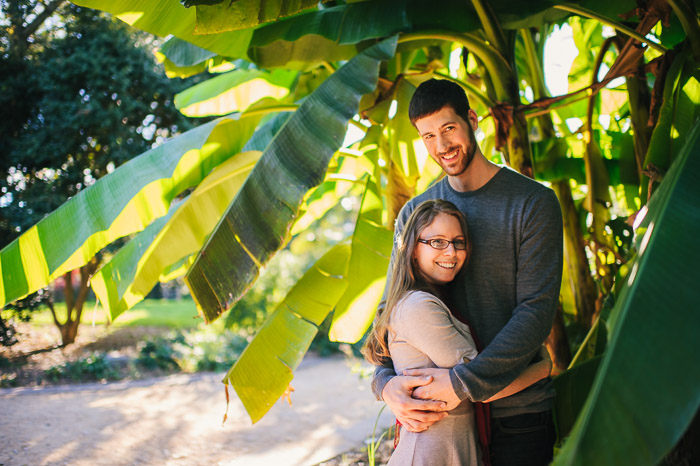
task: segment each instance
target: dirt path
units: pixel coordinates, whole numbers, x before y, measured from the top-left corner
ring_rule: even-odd
[[[130,464],[179,465],[312,465],[355,447],[369,436],[381,403],[375,402],[369,388],[369,380],[360,378],[342,357],[308,359],[301,364],[292,383],[296,391],[292,395],[293,406],[278,402],[263,420],[253,427],[233,389],[228,421],[221,427],[225,404],[221,374],[177,375],[158,379],[101,385],[96,384],[32,389],[0,389],[0,465],[125,465]],[[394,419],[385,411],[380,422],[381,427],[388,427]]]

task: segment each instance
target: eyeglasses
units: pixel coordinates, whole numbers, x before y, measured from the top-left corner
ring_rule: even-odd
[[[466,241],[463,239],[456,239],[452,241],[436,238],[427,240],[425,239],[418,238],[417,242],[430,245],[433,249],[443,250],[447,248],[449,244],[453,244],[455,250],[466,250]]]

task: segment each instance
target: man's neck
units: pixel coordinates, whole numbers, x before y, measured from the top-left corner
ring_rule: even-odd
[[[459,192],[468,192],[477,190],[483,186],[499,171],[501,167],[487,160],[479,150],[469,165],[465,172],[457,176],[448,176],[448,180],[452,188]]]

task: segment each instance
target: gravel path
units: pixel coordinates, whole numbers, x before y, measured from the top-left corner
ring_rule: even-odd
[[[307,358],[300,366],[293,381],[292,408],[286,402],[278,402],[260,422],[253,426],[232,389],[227,424],[220,426],[226,403],[220,374],[178,375],[155,379],[103,385],[91,384],[42,388],[0,389],[0,466],[21,465],[124,465],[138,464],[169,465],[313,465],[359,445],[370,435],[381,403],[374,401],[367,380],[352,372],[344,357]],[[386,429],[394,420],[386,409],[379,426]]]

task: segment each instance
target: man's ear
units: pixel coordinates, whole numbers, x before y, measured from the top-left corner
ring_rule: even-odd
[[[478,116],[475,111],[474,109],[470,108],[468,114],[469,118],[469,122],[468,122],[472,130],[475,131],[478,127]]]

